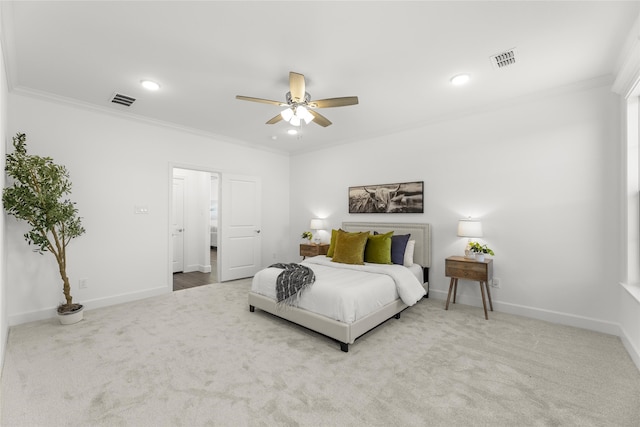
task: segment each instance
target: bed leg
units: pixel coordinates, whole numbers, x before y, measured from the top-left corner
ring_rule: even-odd
[[[340,342],[340,347],[343,352],[348,352],[349,348],[349,344]]]
[[[249,308],[250,312],[255,312],[255,307],[253,305],[249,305]]]

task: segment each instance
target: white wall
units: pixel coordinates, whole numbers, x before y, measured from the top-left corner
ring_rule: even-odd
[[[618,305],[617,274],[617,223],[619,207],[617,197],[619,118],[618,98],[606,87],[577,89],[454,120],[437,123],[391,135],[372,138],[348,145],[295,156],[291,160],[291,247],[296,243],[312,217],[326,217],[330,227],[337,228],[342,221],[384,221],[427,222],[433,225],[433,256],[430,274],[431,297],[445,299],[449,281],[444,275],[444,258],[462,253],[467,239],[456,237],[457,219],[468,216],[482,217],[486,243],[496,252],[494,263],[495,276],[501,278],[501,289],[492,289],[495,309],[614,333],[618,333],[616,309]],[[347,192],[348,186],[402,182],[425,181],[425,214],[347,214]],[[481,305],[478,286],[460,286],[460,302]]]
[[[2,368],[5,354],[5,347],[8,336],[8,325],[7,300],[6,285],[7,281],[6,268],[6,243],[4,238],[5,234],[5,215],[0,215],[0,256],[0,369]],[[1,42],[0,43],[0,160],[0,167],[4,172],[5,162],[5,143],[7,132],[7,105],[8,91],[7,76],[5,68],[4,55],[4,49]],[[0,188],[4,188],[5,182],[5,174],[0,172]],[[3,19],[0,15],[0,23]],[[0,42],[4,38],[0,36]]]
[[[172,179],[170,165],[261,177],[263,195],[263,261],[268,264],[274,254],[283,254],[288,248],[289,156],[236,145],[170,128],[148,124],[113,115],[11,93],[8,133],[25,132],[30,153],[50,156],[57,162],[67,166],[74,184],[72,199],[76,202],[87,233],[71,243],[68,249],[69,272],[74,300],[91,308],[170,291],[171,275],[169,263],[169,196]],[[7,220],[7,298],[11,303],[7,311],[11,324],[52,316],[62,294],[54,259],[49,253],[41,256],[32,252],[22,238],[26,226],[11,218]],[[149,215],[134,215],[134,205],[146,205],[149,209]],[[87,278],[88,289],[78,290],[78,278]]]

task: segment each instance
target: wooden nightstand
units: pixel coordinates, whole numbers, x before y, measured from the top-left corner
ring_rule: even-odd
[[[304,260],[307,256],[311,257],[319,255],[326,255],[328,252],[329,244],[319,244],[300,244],[300,255]]]
[[[483,261],[478,261],[459,256],[450,256],[445,261],[445,275],[451,279],[445,310],[448,310],[450,298],[453,290],[453,303],[456,303],[456,296],[458,279],[466,279],[480,282],[481,291],[485,317],[488,321],[488,316],[485,297],[485,287],[490,306],[490,310],[493,311],[491,296],[488,283],[493,277],[493,259],[486,259]]]

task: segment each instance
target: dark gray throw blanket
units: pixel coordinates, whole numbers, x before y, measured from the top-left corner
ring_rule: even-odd
[[[295,306],[300,295],[304,289],[314,283],[315,279],[314,272],[306,266],[295,263],[277,263],[269,266],[275,268],[284,269],[284,271],[278,275],[276,282],[277,305],[281,307],[285,305]]]

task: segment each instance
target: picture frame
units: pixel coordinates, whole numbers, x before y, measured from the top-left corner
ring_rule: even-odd
[[[349,213],[424,213],[424,181],[414,181],[401,183],[368,185],[348,187],[348,197]]]

